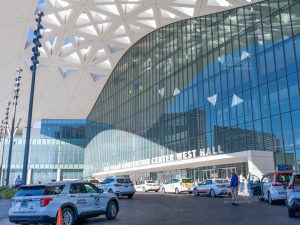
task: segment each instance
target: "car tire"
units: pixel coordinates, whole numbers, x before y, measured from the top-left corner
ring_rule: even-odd
[[[262,196],[258,196],[258,200],[260,201],[264,201],[265,200]]]
[[[175,194],[179,194],[180,193],[178,188],[175,188]]]
[[[275,204],[274,203],[274,199],[273,201],[269,192],[268,194],[268,203],[271,205]]]
[[[158,192],[158,190],[155,190],[155,192]]]
[[[128,199],[132,199],[134,194],[131,194],[126,196],[128,196]]]
[[[107,207],[105,215],[106,215],[106,219],[108,220],[112,220],[116,218],[118,212],[117,205],[115,201],[111,201],[111,203],[110,201]]]
[[[165,188],[162,188],[162,193],[165,194],[166,194]]]
[[[216,196],[214,189],[211,189],[209,193],[210,197],[215,198],[213,197],[217,197]]]
[[[199,196],[199,194],[196,188],[194,188],[193,191],[193,195],[195,196]]]
[[[62,214],[63,224],[66,225],[72,225],[74,224],[75,216],[73,210],[72,210],[69,208],[63,208],[62,210]]]
[[[296,214],[295,210],[293,210],[290,208],[288,208],[288,213],[289,217],[293,218],[297,215]]]
[[[109,188],[108,193],[113,193],[113,191],[114,190],[110,189]]]

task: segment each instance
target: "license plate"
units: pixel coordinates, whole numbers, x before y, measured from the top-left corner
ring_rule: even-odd
[[[285,192],[279,192],[280,195],[285,195],[287,193]]]
[[[28,203],[26,202],[21,202],[20,207],[25,208],[27,207]]]

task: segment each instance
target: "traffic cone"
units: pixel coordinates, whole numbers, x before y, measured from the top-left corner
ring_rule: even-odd
[[[59,208],[58,211],[56,225],[63,225],[62,210],[63,209]]]

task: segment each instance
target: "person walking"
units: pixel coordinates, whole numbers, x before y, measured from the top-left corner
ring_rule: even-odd
[[[232,176],[230,186],[232,190],[232,205],[238,205],[238,197],[239,179],[237,175],[233,172],[232,171]]]
[[[15,188],[17,188],[21,186],[22,184],[22,180],[20,176],[21,175],[18,175],[15,181]]]

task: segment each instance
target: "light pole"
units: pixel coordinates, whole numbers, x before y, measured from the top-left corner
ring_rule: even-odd
[[[12,123],[10,130],[10,141],[8,157],[7,170],[6,176],[6,180],[5,185],[9,185],[10,172],[11,164],[11,160],[13,143],[15,124],[15,120],[17,103],[19,95],[21,79],[21,74],[22,70],[21,68],[17,68],[16,70],[17,74],[15,81],[14,98],[13,104],[14,108],[13,114]]]
[[[2,178],[3,172],[2,170],[3,166],[3,162],[5,149],[5,142],[8,126],[8,121],[9,111],[11,103],[12,102],[8,101],[6,109],[5,116],[4,120],[2,120],[3,130],[3,134],[2,139],[3,137],[2,146],[1,163],[0,169],[1,173],[0,171],[0,176],[1,184],[3,183]]]
[[[31,58],[32,62],[32,66],[30,68],[32,72],[31,88],[30,95],[29,105],[28,114],[27,124],[26,137],[24,155],[23,165],[22,178],[22,184],[26,184],[27,176],[28,161],[29,155],[30,139],[31,127],[32,113],[33,105],[34,91],[35,85],[36,67],[38,63],[39,65],[38,56],[40,56],[39,50],[38,48],[42,46],[39,40],[42,36],[40,32],[40,30],[44,28],[41,24],[41,19],[44,14],[43,12],[39,12],[38,14],[38,18],[36,18],[37,25],[37,29],[33,31],[35,36],[37,37],[33,39],[33,43],[36,45],[32,48],[33,55]]]

